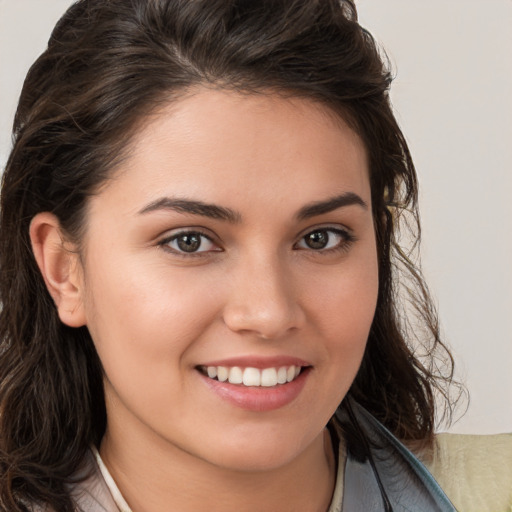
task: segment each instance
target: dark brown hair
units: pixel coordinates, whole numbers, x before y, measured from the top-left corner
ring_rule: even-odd
[[[75,329],[62,325],[35,262],[29,242],[29,222],[40,211],[54,212],[70,239],[78,240],[85,221],[87,201],[126,154],[130,139],[145,118],[162,104],[179,99],[191,86],[202,85],[244,92],[275,93],[309,98],[324,104],[346,120],[363,139],[369,156],[372,204],[378,248],[380,286],[377,307],[361,368],[349,393],[401,439],[430,442],[434,429],[434,389],[444,391],[452,376],[452,358],[440,340],[435,311],[419,270],[396,237],[409,229],[413,241],[419,241],[416,174],[407,145],[391,109],[388,96],[391,76],[371,35],[359,26],[355,9],[351,0],[82,0],[73,5],[55,27],[46,50],[28,71],[12,130],[14,145],[3,178],[0,227],[0,297],[3,307],[0,316],[0,508],[15,511],[30,510],[28,503],[49,503],[57,512],[73,510],[65,485],[91,443],[99,443],[106,425],[101,365],[86,327]]]

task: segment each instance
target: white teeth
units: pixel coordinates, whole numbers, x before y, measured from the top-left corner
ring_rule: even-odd
[[[261,385],[265,387],[269,387],[276,386],[277,384],[277,372],[275,368],[267,368],[262,370],[261,375]]]
[[[244,370],[243,375],[243,384],[246,386],[260,386],[261,382],[261,373],[258,369],[249,367]]]
[[[217,368],[217,379],[222,382],[224,382],[228,380],[229,373],[227,368],[225,367],[220,366],[218,367]]]
[[[240,384],[243,382],[243,378],[242,369],[238,367],[233,367],[229,370],[229,374],[228,381],[232,384]]]
[[[211,366],[203,367],[203,371],[209,378],[216,379],[221,382],[228,382],[232,384],[242,384],[249,387],[274,387],[279,384],[283,384],[291,382],[298,377],[301,371],[301,366],[284,366],[276,368],[271,367],[262,369],[251,367],[244,368],[238,367]]]
[[[277,382],[278,384],[282,384],[286,383],[287,379],[287,368],[285,367],[280,367],[278,371],[277,372]]]

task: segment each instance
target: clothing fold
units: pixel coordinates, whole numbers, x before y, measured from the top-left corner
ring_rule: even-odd
[[[346,445],[346,458],[342,508],[342,512],[400,512],[404,511],[425,512],[455,512],[455,508],[436,481],[423,464],[387,429],[359,404],[347,397],[335,416],[344,434]]]

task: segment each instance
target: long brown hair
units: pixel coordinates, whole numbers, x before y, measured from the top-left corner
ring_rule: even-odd
[[[0,297],[3,308],[0,315],[0,508],[12,511],[30,510],[29,503],[47,503],[59,512],[73,510],[65,485],[91,444],[100,442],[106,422],[101,365],[86,327],[75,329],[62,325],[35,262],[29,242],[29,222],[40,211],[54,212],[68,236],[78,242],[86,217],[87,200],[127,154],[131,137],[143,120],[160,105],[177,99],[191,87],[199,84],[251,93],[269,91],[309,98],[324,104],[346,120],[363,139],[369,156],[372,204],[379,259],[379,292],[377,308],[361,368],[349,392],[401,439],[431,442],[434,425],[434,391],[445,393],[452,376],[453,360],[441,341],[436,315],[427,289],[410,252],[398,243],[407,229],[414,245],[419,239],[416,174],[407,145],[391,109],[388,96],[391,75],[371,35],[358,24],[355,8],[351,0],[82,0],[73,5],[55,27],[46,50],[32,66],[25,81],[14,123],[14,145],[3,176],[0,228]]]

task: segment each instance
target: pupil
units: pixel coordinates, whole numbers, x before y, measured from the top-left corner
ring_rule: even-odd
[[[201,236],[195,233],[191,234],[185,234],[181,236],[177,239],[177,244],[180,249],[185,252],[194,252],[200,248],[201,242]]]
[[[322,249],[327,245],[328,241],[328,234],[324,231],[319,231],[308,234],[306,238],[306,243],[310,248],[315,249]]]

